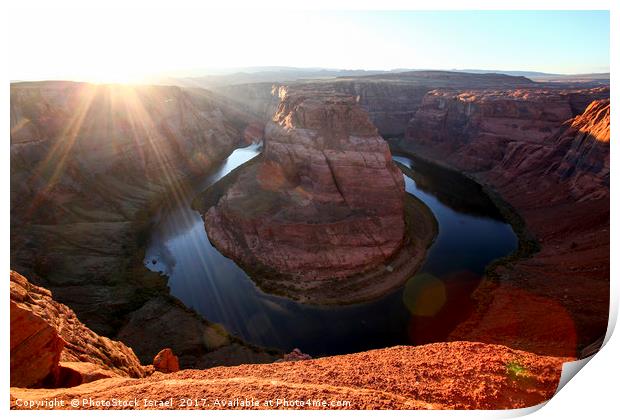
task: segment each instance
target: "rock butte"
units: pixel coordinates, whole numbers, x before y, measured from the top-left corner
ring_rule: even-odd
[[[252,273],[252,278],[266,290],[310,302],[332,302],[334,297],[326,295],[334,290],[327,281],[341,281],[338,303],[349,300],[364,300],[365,292],[352,287],[345,279],[379,269],[378,275],[390,274],[392,270],[386,269],[407,240],[405,229],[405,197],[403,175],[392,160],[389,148],[353,97],[335,92],[280,88],[281,102],[272,120],[265,127],[264,152],[256,161],[238,170],[231,185],[215,197],[207,191],[206,200],[215,204],[205,214],[205,226],[211,241],[224,254],[238,261]],[[424,256],[426,248],[433,238],[432,232],[416,240],[418,248],[409,253],[409,268],[398,277],[397,286],[407,280]],[[376,297],[395,285],[386,279],[371,281],[367,279],[365,285],[369,297]],[[433,220],[430,215],[412,219],[410,229],[432,231]],[[267,275],[258,272],[257,267],[263,268]]]
[[[188,408],[226,408],[212,404],[217,399],[233,400],[240,398],[267,400],[348,400],[347,409],[496,409],[526,407],[544,402],[552,396],[559,381],[562,363],[571,359],[537,355],[501,346],[467,342],[441,343],[415,347],[402,346],[348,355],[306,360],[307,356],[297,351],[291,361],[268,364],[181,371],[167,374],[155,371],[152,366],[141,366],[130,348],[97,335],[82,325],[68,308],[53,301],[48,290],[34,286],[17,273],[11,272],[11,321],[19,317],[20,329],[44,325],[67,338],[68,344],[77,338],[83,346],[72,345],[62,351],[60,359],[81,360],[70,365],[73,373],[98,370],[98,375],[74,377],[65,373],[64,381],[53,383],[56,389],[27,388],[17,379],[11,378],[10,403],[13,409],[24,408],[23,402],[33,400],[56,400],[55,408],[72,409],[71,400],[77,398],[99,400],[139,400],[138,408],[167,408],[143,406],[143,400],[173,400],[177,409],[182,399],[207,399],[209,406]],[[45,359],[35,352],[52,351],[40,341],[25,343],[22,338],[11,334],[11,360],[29,358],[41,362]],[[103,359],[102,354],[113,354],[113,359]],[[35,365],[21,365],[28,372]],[[23,316],[23,310],[33,315],[29,318]],[[163,351],[169,361],[170,352]],[[81,406],[77,408],[104,408]]]
[[[398,168],[392,163],[389,149],[361,109],[355,106],[354,98],[341,95],[320,95],[309,92],[283,93],[281,105],[266,129],[263,159],[239,175],[237,181],[208,213],[205,220],[210,239],[226,254],[267,266],[300,279],[319,279],[342,277],[362,271],[389,258],[401,245],[404,235],[404,183]]]

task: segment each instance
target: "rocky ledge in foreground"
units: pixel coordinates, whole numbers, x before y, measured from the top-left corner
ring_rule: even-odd
[[[503,409],[528,407],[544,402],[553,396],[559,381],[562,363],[569,359],[541,356],[496,345],[466,342],[432,344],[418,347],[401,346],[348,355],[264,365],[246,365],[198,370],[186,370],[170,374],[156,373],[145,379],[113,378],[64,389],[37,389],[11,388],[11,408],[20,409],[26,400],[54,400],[61,409],[84,408],[108,408],[95,405],[97,401],[135,402],[135,408],[176,408],[207,409],[228,408],[309,409],[313,408],[374,409]],[[70,406],[71,399],[93,401],[93,405]],[[198,401],[191,406],[182,406],[183,400]],[[145,406],[145,400],[158,402],[151,406]],[[273,400],[274,406],[263,405],[266,400]],[[304,406],[295,405],[295,401],[304,401]],[[253,400],[259,406],[251,406]]]
[[[543,402],[552,396],[559,381],[562,363],[571,359],[540,356],[502,346],[468,342],[440,343],[417,347],[404,346],[311,360],[309,356],[296,349],[277,363],[220,367],[202,370],[179,370],[179,361],[170,349],[164,349],[153,359],[153,365],[142,366],[130,347],[120,342],[101,337],[84,326],[69,308],[54,301],[47,290],[33,285],[17,273],[11,271],[11,408],[108,408],[105,404],[121,403],[110,408],[247,408],[238,401],[252,400],[259,401],[272,400],[281,404],[271,407],[262,405],[257,408],[351,408],[445,409],[449,408],[490,409],[526,407]],[[320,404],[303,407],[289,404],[294,400],[302,401],[315,400]],[[347,401],[346,405],[324,407],[322,401]],[[200,402],[189,406],[180,405],[189,399]],[[36,406],[25,407],[25,402],[40,403]],[[73,399],[81,401],[77,406],[70,405]],[[53,401],[53,405],[44,405],[43,401]],[[133,406],[122,406],[135,401]],[[146,398],[152,405],[145,405]]]
[[[261,348],[247,344],[214,325],[205,322],[177,328],[182,331],[171,334],[149,334],[147,324],[152,323],[160,327],[169,321],[181,325],[180,321],[186,318],[165,307],[156,306],[151,309],[159,312],[159,316],[170,320],[157,321],[155,317],[137,320],[144,326],[143,331],[128,331],[122,335],[122,341],[115,341],[96,333],[84,325],[70,308],[54,300],[50,291],[32,284],[19,273],[11,271],[10,279],[11,301],[10,306],[11,331],[10,338],[11,344],[11,386],[52,388],[73,386],[103,378],[118,377],[129,377],[138,378],[150,375],[154,371],[170,372],[177,371],[182,366],[216,366],[246,363],[263,363],[277,360],[282,355],[275,351],[268,352]],[[132,348],[138,340],[146,341],[149,347],[160,349],[152,360],[152,365],[143,365]],[[187,342],[182,340],[189,330],[194,332],[194,340]],[[187,349],[191,346],[205,349],[188,356]]]
[[[353,97],[332,92],[297,89],[292,91],[282,88],[280,92],[281,102],[272,122],[265,128],[265,143],[263,155],[239,169],[215,186],[206,191],[196,202],[199,209],[206,211],[205,226],[210,239],[221,252],[239,262],[259,285],[268,292],[285,295],[301,301],[316,303],[346,303],[378,297],[403,283],[418,267],[435,235],[435,223],[431,212],[420,202],[405,194],[402,174],[392,160],[389,148]]]
[[[53,300],[49,290],[30,284],[26,278],[11,270],[10,277],[10,310],[11,386],[65,386],[108,377],[145,377],[149,369],[142,365],[132,350],[122,343],[98,335],[82,324],[71,309]]]

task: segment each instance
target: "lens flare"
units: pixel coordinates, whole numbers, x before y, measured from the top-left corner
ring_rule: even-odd
[[[403,299],[404,303],[412,315],[430,317],[435,316],[443,307],[446,302],[446,289],[444,283],[439,279],[427,273],[423,273],[411,277],[406,284],[403,294]]]

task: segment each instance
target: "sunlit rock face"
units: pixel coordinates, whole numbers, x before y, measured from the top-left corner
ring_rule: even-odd
[[[26,278],[11,270],[10,276],[11,306],[10,316],[11,320],[11,386],[47,386],[56,384],[67,374],[67,370],[79,370],[86,365],[101,370],[100,374],[106,373],[105,377],[115,376],[142,377],[146,375],[147,369],[142,366],[132,350],[120,342],[99,336],[82,324],[71,309],[53,300],[50,291],[32,284]]]
[[[584,112],[565,124],[551,139],[554,149],[552,153],[561,156],[560,162],[547,169],[547,173],[553,174],[570,185],[571,194],[578,200],[590,200],[609,197],[610,173],[610,101],[607,99],[594,101],[588,106]]]
[[[559,128],[564,122],[581,113],[592,100],[608,97],[610,90],[603,88],[576,90],[536,89],[482,90],[453,90],[439,89],[429,92],[424,98],[421,105],[414,118],[409,123],[404,144],[409,147],[425,149],[432,154],[448,160],[460,169],[477,172],[490,170],[496,166],[515,145],[539,145]]]
[[[278,92],[281,102],[271,122],[266,125],[263,157],[240,171],[235,182],[205,216],[205,225],[211,241],[224,253],[249,266],[257,266],[294,280],[320,280],[346,277],[373,268],[393,255],[402,244],[404,235],[404,186],[402,174],[392,162],[389,148],[352,96],[301,88],[289,89],[282,87]]]
[[[526,197],[519,197],[527,189],[531,191],[544,191],[545,203],[550,204],[570,200],[577,202],[587,202],[609,198],[610,170],[610,150],[609,146],[610,132],[610,105],[608,99],[592,101],[582,113],[565,121],[548,136],[540,141],[516,141],[508,143],[502,160],[494,164],[492,169],[484,176],[505,189],[519,191],[513,194],[518,201],[527,201]]]

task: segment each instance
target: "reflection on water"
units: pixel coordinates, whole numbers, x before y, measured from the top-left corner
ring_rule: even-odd
[[[256,145],[236,151],[215,171],[189,193],[162,207],[156,217],[145,263],[149,269],[167,274],[172,294],[213,322],[221,323],[230,331],[253,343],[289,351],[296,346],[313,355],[342,354],[400,344],[420,344],[444,339],[459,321],[471,311],[469,295],[477,285],[486,265],[492,260],[510,253],[516,248],[517,240],[510,226],[503,221],[497,210],[476,184],[457,174],[397,156],[396,160],[413,169],[413,179],[405,177],[407,192],[421,199],[433,212],[439,224],[439,233],[420,271],[404,287],[377,301],[342,307],[322,307],[305,305],[261,292],[233,261],[221,255],[209,242],[200,215],[190,207],[193,196],[260,152]]]
[[[433,164],[417,159],[413,159],[400,156],[393,156],[395,160],[412,169],[413,176],[417,189],[432,194],[442,203],[460,213],[476,216],[480,216],[501,221],[503,220],[501,214],[479,184],[457,172],[445,169]]]

